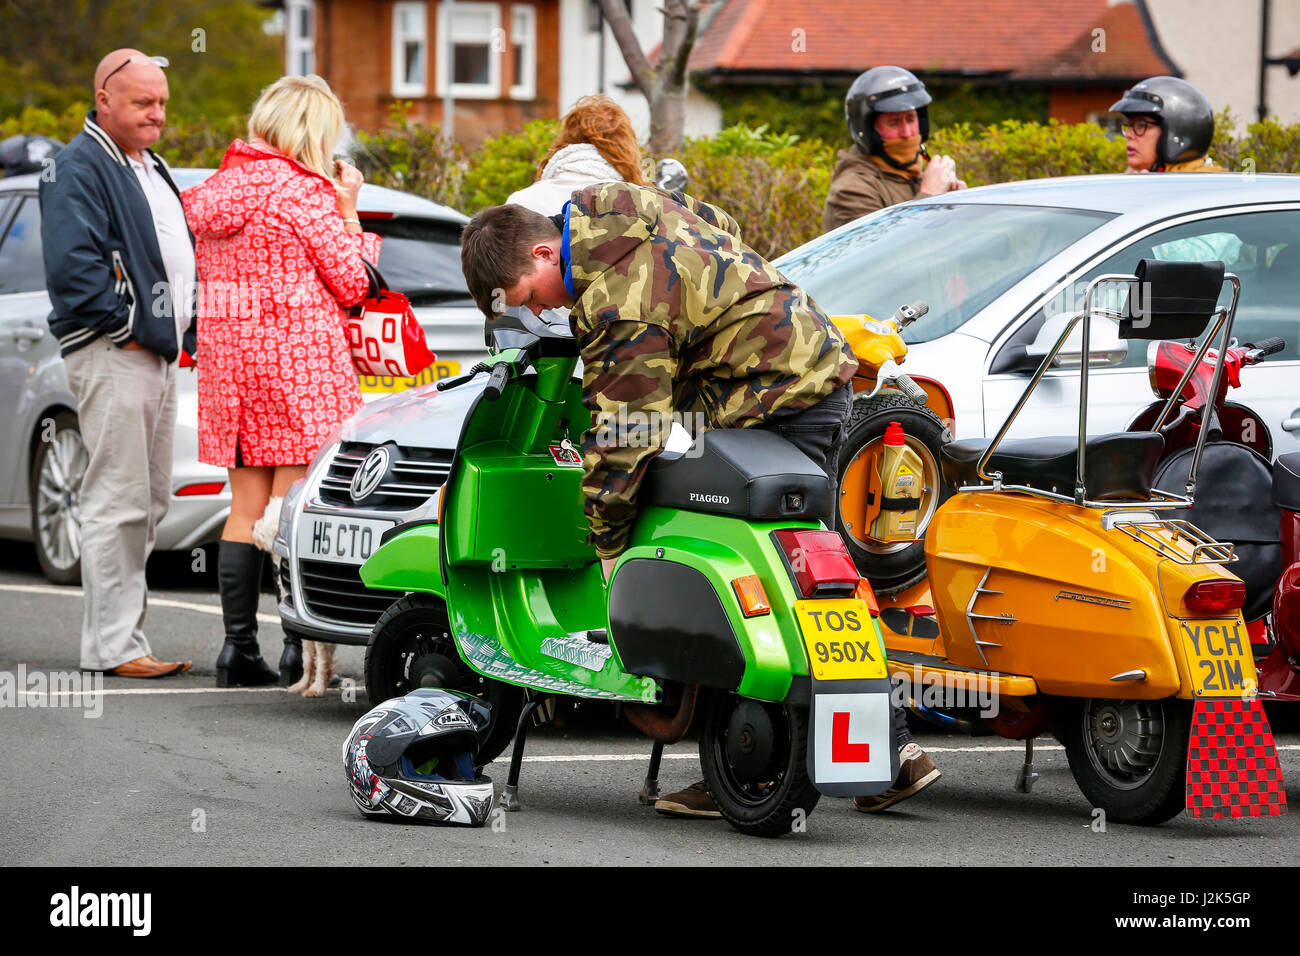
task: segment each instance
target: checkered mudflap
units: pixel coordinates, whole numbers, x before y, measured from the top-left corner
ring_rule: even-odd
[[[1287,811],[1286,793],[1271,730],[1259,699],[1196,700],[1194,707],[1188,754],[1186,793],[1186,811],[1189,816],[1213,818],[1286,815]]]

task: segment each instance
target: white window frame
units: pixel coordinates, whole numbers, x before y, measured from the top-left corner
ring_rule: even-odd
[[[459,38],[465,43],[485,43],[488,47],[489,83],[483,84],[450,83],[450,94],[457,99],[498,99],[501,95],[501,80],[504,32],[501,26],[501,7],[499,3],[480,0],[454,0],[455,11],[485,13],[489,15],[490,24],[487,35]],[[437,91],[438,96],[446,96],[451,74],[451,53],[448,39],[451,33],[447,15],[447,4],[440,1],[438,9],[437,54],[435,58]]]
[[[531,4],[512,4],[510,10],[511,14],[510,57],[513,66],[515,47],[522,47],[522,83],[520,75],[515,75],[509,92],[511,98],[519,100],[532,100],[536,98],[537,60],[537,8]]]
[[[313,0],[285,0],[285,74],[293,76],[309,75],[316,72],[315,49],[317,16]],[[304,36],[297,32],[302,10],[306,12],[308,20],[308,34]],[[305,68],[299,73],[298,63],[299,56],[305,54]]]
[[[422,97],[427,93],[429,55],[427,2],[398,2],[393,4],[391,27],[391,91],[393,96]],[[406,78],[405,45],[411,41],[418,41],[423,68],[419,82],[409,82]],[[404,13],[418,13],[422,23],[417,33],[401,33],[400,26]]]

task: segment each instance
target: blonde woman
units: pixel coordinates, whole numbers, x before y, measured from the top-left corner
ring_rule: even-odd
[[[198,329],[199,459],[229,469],[232,503],[220,544],[219,579],[226,639],[217,663],[217,686],[291,683],[301,671],[301,645],[287,638],[279,676],[259,655],[256,622],[263,554],[252,542],[252,528],[273,496],[281,496],[304,471],[329,433],[362,406],[362,400],[345,333],[347,309],[364,298],[368,285],[362,259],[378,261],[380,238],[363,232],[356,212],[361,172],[330,156],[345,127],[342,105],[323,79],[316,76],[283,78],[262,92],[249,117],[249,141],[235,140],[214,176],[181,195],[195,240],[199,284]]]
[[[581,97],[563,118],[560,134],[539,166],[536,182],[512,194],[506,203],[520,205],[546,216],[557,215],[575,191],[597,182],[622,181],[645,186],[642,170],[642,155],[630,120],[625,111],[606,95]]]

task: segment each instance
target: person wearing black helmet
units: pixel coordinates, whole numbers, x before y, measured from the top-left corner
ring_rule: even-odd
[[[929,133],[928,105],[932,99],[922,82],[910,72],[897,66],[879,66],[862,73],[853,83],[845,99],[846,120],[855,146],[840,152],[824,210],[823,227],[826,231],[876,210],[920,196],[931,196],[966,187],[956,176],[954,160],[945,156],[928,157],[924,145]]]
[[[1162,172],[1224,172],[1223,168],[1213,163],[1208,154],[1214,131],[1213,110],[1208,100],[1196,87],[1184,80],[1169,76],[1156,76],[1142,81],[1127,91],[1109,110],[1125,114],[1124,132],[1126,140],[1128,173]]]

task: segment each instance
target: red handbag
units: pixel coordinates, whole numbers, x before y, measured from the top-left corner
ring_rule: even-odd
[[[360,375],[371,376],[415,377],[436,360],[436,355],[428,347],[423,329],[413,312],[407,296],[390,290],[375,266],[368,262],[364,263],[371,285],[366,298],[354,308],[347,324],[347,335],[354,366]]]

